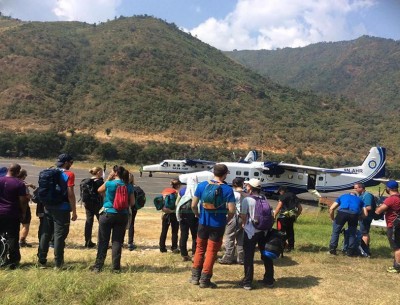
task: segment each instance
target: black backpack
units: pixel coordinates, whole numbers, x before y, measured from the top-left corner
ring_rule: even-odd
[[[38,200],[46,206],[54,206],[62,204],[64,202],[68,202],[67,185],[67,181],[64,180],[63,175],[63,171],[57,168],[51,168],[43,170],[39,173],[38,186],[38,190],[37,192],[38,196]]]
[[[136,185],[134,185],[135,206],[136,210],[143,208],[146,202],[146,195],[142,188]]]
[[[81,181],[80,186],[80,196],[82,201],[84,202],[85,206],[93,206],[93,207],[99,204],[100,202],[100,198],[95,186],[95,180],[90,178],[86,178]]]

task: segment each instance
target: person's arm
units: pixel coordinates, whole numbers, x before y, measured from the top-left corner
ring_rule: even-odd
[[[379,215],[387,211],[388,207],[386,204],[382,203],[375,211],[375,214]]]
[[[199,218],[199,214],[198,209],[199,198],[195,196],[193,196],[192,201],[191,207],[193,212],[197,218]]]
[[[334,212],[339,205],[337,202],[334,202],[329,209],[329,212],[330,218],[333,222],[334,220]]]
[[[230,202],[228,203],[227,204],[228,209],[227,222],[228,222],[233,218],[236,212],[236,204],[234,202]]]
[[[129,207],[132,207],[130,208],[134,207],[135,203],[135,197],[133,191],[129,196]]]
[[[25,220],[26,216],[26,214],[29,202],[29,197],[25,195],[24,196],[20,196],[18,197],[19,201],[19,204],[21,212],[21,221]]]
[[[301,204],[298,198],[297,199],[297,216],[301,215],[303,209]]]
[[[76,204],[76,199],[74,191],[74,186],[69,186],[67,190],[68,194],[68,201],[69,201],[72,212],[72,215],[71,220],[74,221],[77,219]]]
[[[276,217],[277,218],[279,214],[281,209],[282,209],[283,203],[281,200],[279,200],[276,208],[274,212],[274,218],[276,221]]]
[[[363,218],[364,218],[368,216],[368,211],[366,207],[363,207]]]

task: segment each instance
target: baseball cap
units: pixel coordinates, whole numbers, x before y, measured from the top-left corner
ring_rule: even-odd
[[[58,158],[56,162],[56,166],[59,167],[63,165],[64,165],[65,162],[73,161],[73,157],[71,155],[64,153],[65,154],[60,154],[58,157]]]
[[[390,189],[398,189],[398,182],[394,180],[390,180],[386,183],[386,187]]]
[[[253,178],[247,181],[244,181],[245,184],[249,184],[250,185],[254,188],[261,188],[261,184],[260,180],[256,179],[257,178]]]

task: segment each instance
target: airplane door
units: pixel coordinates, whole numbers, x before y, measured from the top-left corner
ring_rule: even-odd
[[[315,189],[316,185],[316,175],[314,174],[308,174],[307,185],[307,189]]]

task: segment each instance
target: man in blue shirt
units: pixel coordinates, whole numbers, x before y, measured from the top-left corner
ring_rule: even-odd
[[[373,216],[375,212],[375,208],[376,208],[374,196],[370,193],[366,191],[363,183],[354,183],[354,189],[359,197],[363,202],[368,214],[367,216],[359,221],[360,229],[362,235],[362,239],[364,242],[367,248],[365,249],[368,255],[371,255],[369,246],[370,242],[370,235],[369,235],[372,219],[373,221]]]
[[[235,214],[235,199],[233,189],[224,182],[228,173],[228,169],[226,165],[222,164],[218,164],[214,166],[214,178],[210,181],[203,181],[197,187],[192,202],[192,209],[196,217],[199,218],[199,224],[197,236],[197,244],[192,269],[191,283],[196,285],[200,284],[200,288],[214,288],[217,286],[210,281],[213,273],[213,267],[217,254],[221,247],[225,227],[227,223]],[[206,191],[210,184],[218,184],[218,204],[213,206],[204,200]]]
[[[338,245],[339,237],[341,231],[344,225],[348,222],[349,242],[349,246],[347,252],[347,256],[355,256],[357,251],[356,240],[356,234],[358,222],[361,213],[365,216],[367,216],[367,212],[361,199],[352,193],[341,195],[331,206],[329,210],[330,217],[333,223],[332,232],[331,238],[329,246],[329,253],[333,255],[337,255],[336,249]],[[334,211],[339,207],[336,217],[334,217]]]

